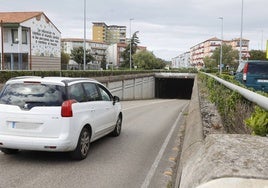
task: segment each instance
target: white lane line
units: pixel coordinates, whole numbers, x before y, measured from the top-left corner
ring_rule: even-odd
[[[142,188],[148,188],[149,184],[150,184],[151,180],[154,175],[157,168],[163,155],[166,148],[171,138],[175,128],[182,115],[182,114],[187,106],[189,105],[187,104],[185,104],[182,111],[180,113],[173,125],[171,129],[162,146],[157,156],[148,173],[141,187]]]
[[[168,102],[176,100],[177,99],[173,99],[171,100],[165,100],[157,101],[149,103],[147,103],[143,104],[130,107],[126,108],[121,109],[124,111],[132,109],[141,107],[150,105],[155,104],[161,103]]]

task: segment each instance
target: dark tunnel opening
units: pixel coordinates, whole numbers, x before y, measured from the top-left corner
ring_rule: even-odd
[[[194,79],[192,78],[156,78],[155,81],[155,98],[172,99],[191,99],[192,90],[194,82]]]

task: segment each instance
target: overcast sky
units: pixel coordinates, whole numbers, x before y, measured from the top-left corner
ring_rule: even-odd
[[[130,18],[135,19],[131,21],[131,32],[139,31],[138,36],[140,40],[140,45],[145,46],[158,57],[167,60],[187,51],[193,46],[210,38],[215,37],[221,38],[221,21],[218,17],[223,17],[223,39],[228,40],[240,37],[242,0],[95,0],[86,0],[86,7],[87,39],[92,39],[92,22],[104,22],[108,25],[114,25],[127,26],[127,37],[129,37]],[[83,38],[84,26],[84,0],[0,0],[0,12],[35,11],[43,11],[47,16],[61,32],[62,38]],[[262,50],[266,50],[266,42],[268,39],[268,0],[244,0],[243,13],[243,38],[250,40],[250,49]]]

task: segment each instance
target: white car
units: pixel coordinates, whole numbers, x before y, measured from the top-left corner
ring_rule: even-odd
[[[21,150],[51,151],[70,152],[72,157],[79,160],[86,159],[88,152],[90,143],[108,134],[115,136],[119,136],[121,132],[122,120],[122,112],[118,96],[114,96],[100,83],[93,79],[81,78],[53,77],[24,77],[12,78],[6,82],[0,94],[0,148],[3,153],[8,154],[13,154]]]

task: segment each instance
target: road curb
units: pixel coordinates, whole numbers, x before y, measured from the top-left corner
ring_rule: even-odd
[[[188,162],[190,162],[192,157],[201,146],[202,146],[203,142],[203,135],[202,120],[200,110],[199,100],[197,76],[195,76],[194,84],[193,86],[191,99],[188,110],[188,115],[186,119],[185,126],[185,134],[183,142],[181,155],[179,164],[177,172],[177,176],[175,182],[174,187],[178,188],[185,175],[189,175],[184,171],[184,166],[186,166]]]

